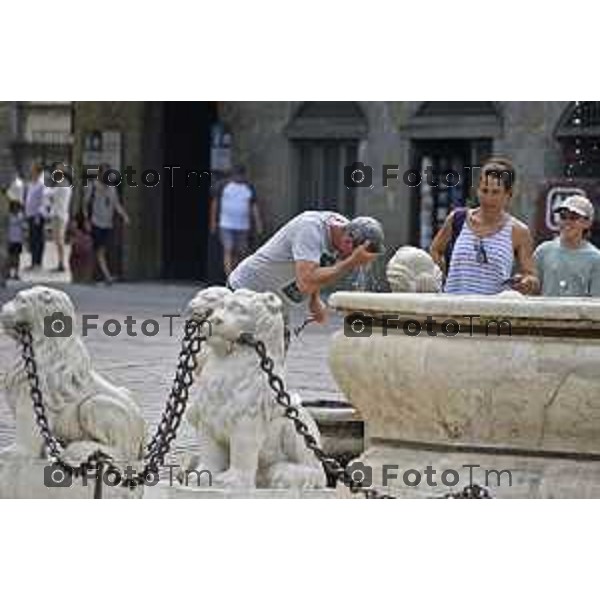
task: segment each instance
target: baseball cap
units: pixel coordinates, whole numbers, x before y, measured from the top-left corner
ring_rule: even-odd
[[[379,221],[371,217],[365,216],[361,216],[353,219],[346,227],[346,233],[352,237],[355,248],[356,247],[366,242],[370,242],[369,251],[382,254],[385,250],[384,241],[384,234],[383,229]]]
[[[594,207],[591,201],[584,196],[579,195],[576,195],[565,198],[554,210],[555,213],[565,209],[580,215],[592,221],[594,217]]]

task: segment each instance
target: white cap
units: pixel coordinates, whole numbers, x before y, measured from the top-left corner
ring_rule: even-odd
[[[591,221],[594,219],[594,207],[591,201],[584,196],[579,195],[575,195],[567,198],[562,202],[560,204],[554,211],[555,212],[565,209],[580,215]]]

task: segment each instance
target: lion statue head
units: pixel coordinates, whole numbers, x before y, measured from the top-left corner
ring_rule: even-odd
[[[410,246],[400,247],[387,264],[386,275],[393,292],[413,293],[438,292],[442,291],[443,276],[441,270],[434,262],[430,255],[422,249]]]
[[[214,348],[231,350],[231,346],[244,334],[250,335],[254,338],[264,342],[268,350],[279,358],[283,356],[284,351],[283,336],[284,324],[282,310],[282,301],[272,292],[259,293],[244,289],[240,289],[225,297],[221,306],[214,311],[209,318],[210,328],[209,345]]]
[[[31,333],[36,362],[45,368],[38,372],[42,386],[49,392],[45,395],[48,409],[58,411],[72,401],[78,401],[83,393],[92,386],[91,359],[80,337],[76,333],[76,317],[74,307],[68,295],[60,290],[41,286],[36,286],[21,291],[10,301],[3,305],[0,315],[0,323],[5,333],[16,339],[18,326],[27,326]],[[10,386],[23,380],[24,372],[19,348],[19,354],[16,358],[16,368],[6,375],[5,386]]]
[[[200,321],[205,320],[218,308],[222,306],[225,299],[233,293],[229,288],[217,286],[212,286],[207,288],[200,290],[188,304],[186,312],[186,316]]]

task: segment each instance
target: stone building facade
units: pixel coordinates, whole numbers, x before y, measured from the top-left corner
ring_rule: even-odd
[[[0,102],[0,186],[5,186],[13,179],[16,169],[26,175],[32,162],[40,162],[47,164],[60,160],[70,163],[72,159],[73,136],[72,131],[73,103],[69,101],[14,101],[12,102]]]
[[[218,258],[208,234],[208,181],[202,178],[193,186],[171,181],[166,166],[180,166],[179,173],[210,170],[211,129],[218,123],[225,124],[232,137],[232,161],[245,164],[259,195],[268,229],[272,231],[302,210],[310,207],[335,208],[341,212],[374,215],[384,223],[389,247],[410,243],[425,247],[452,206],[472,200],[471,182],[466,175],[489,153],[510,155],[517,167],[517,187],[512,210],[535,228],[540,199],[547,182],[564,179],[566,163],[576,162],[575,150],[584,148],[587,161],[600,161],[593,147],[600,138],[596,109],[588,110],[586,123],[577,122],[577,103],[567,102],[77,102],[74,111],[74,166],[81,171],[91,134],[119,133],[119,162],[134,169],[139,177],[146,169],[161,172],[160,183],[150,176],[153,185],[119,186],[133,224],[122,235],[121,265],[124,278],[218,279]],[[349,188],[344,183],[345,169],[358,161],[373,168],[373,179],[364,187]],[[437,176],[456,171],[461,177],[457,185],[447,185],[435,178],[413,186],[415,173],[429,169]],[[395,165],[395,178],[382,186],[382,165]],[[584,175],[589,180],[600,177],[595,171]]]

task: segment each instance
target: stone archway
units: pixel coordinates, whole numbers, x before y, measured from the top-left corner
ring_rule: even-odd
[[[358,147],[361,140],[366,138],[368,131],[368,122],[362,109],[357,102],[303,102],[296,111],[286,129],[286,134],[293,147],[293,181],[292,190],[299,211],[310,209],[327,209],[340,211],[348,216],[353,216],[355,211],[355,189],[348,189],[344,184],[344,168],[358,160]]]

